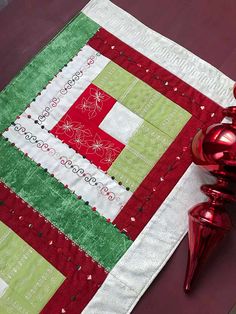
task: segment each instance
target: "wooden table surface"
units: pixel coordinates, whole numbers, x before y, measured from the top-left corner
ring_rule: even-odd
[[[236,81],[236,0],[230,0],[114,0],[113,2],[123,8],[145,24],[160,33],[180,44],[219,69]],[[227,314],[236,302],[236,233],[235,228],[205,270],[195,290],[191,295],[186,296],[182,289],[187,257],[187,242],[186,237],[182,242],[170,260],[140,301],[134,310],[133,314]],[[16,74],[88,1],[84,0],[7,0],[0,0],[0,90],[4,87]],[[233,220],[236,221],[236,213]]]

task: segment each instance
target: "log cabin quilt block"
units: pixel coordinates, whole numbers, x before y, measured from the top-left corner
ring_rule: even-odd
[[[217,70],[183,48],[149,29],[107,0],[92,0],[12,81],[1,93],[0,138],[0,178],[0,312],[5,313],[129,313],[179,244],[187,230],[186,215],[188,208],[202,197],[197,188],[200,181],[198,173],[191,163],[190,147],[192,138],[198,129],[205,125],[221,121],[221,106],[229,105],[232,101],[230,94],[233,82]]]

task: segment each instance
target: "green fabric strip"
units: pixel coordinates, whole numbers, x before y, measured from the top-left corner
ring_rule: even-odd
[[[0,221],[0,313],[7,313],[11,314],[20,313],[24,314],[28,313],[33,314],[39,313],[52,296],[64,281],[65,277],[40,255],[10,229]]]
[[[0,132],[7,128],[11,122],[15,120],[16,116],[22,113],[25,108],[48,83],[63,66],[69,62],[95,33],[99,29],[99,25],[82,13],[81,13],[71,21],[44,49],[35,56],[32,60],[11,82],[0,94]]]
[[[128,143],[109,169],[108,173],[133,191],[139,186],[145,177],[153,167],[176,137],[187,122],[191,116],[188,112],[127,71],[122,68],[114,62],[110,61],[100,74],[96,78],[93,83],[119,101],[123,105],[143,119],[145,120],[141,126],[129,140]]]
[[[53,177],[52,177],[34,162],[19,151],[7,141],[0,137],[0,178],[21,197],[37,210],[82,248],[98,262],[108,270],[112,268],[126,251],[132,243],[127,236],[121,233],[111,224],[106,221],[104,217],[100,216],[97,212],[93,211],[89,205],[85,205],[84,201],[80,200]]]
[[[173,139],[177,136],[180,131],[190,118],[192,116],[188,112],[158,92],[148,85],[113,62],[111,61],[97,77],[93,82],[96,85],[108,93],[133,112],[169,136]]]
[[[129,140],[126,146],[109,169],[108,172],[111,176],[115,176],[116,180],[121,181],[124,185],[129,187],[133,192],[139,186],[145,177],[153,167],[172,142],[172,139],[167,135],[156,128],[151,124],[145,121],[143,123],[135,133]]]

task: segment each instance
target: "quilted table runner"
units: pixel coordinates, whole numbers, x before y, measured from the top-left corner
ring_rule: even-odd
[[[219,71],[175,43],[151,30],[107,0],[92,0],[12,81],[0,94],[0,282],[0,313],[45,314],[63,313],[110,314],[129,314],[139,299],[170,257],[187,232],[187,209],[204,198],[198,187],[203,180],[191,162],[190,146],[192,138],[199,128],[222,120],[221,106],[233,105],[232,89],[234,82]]]

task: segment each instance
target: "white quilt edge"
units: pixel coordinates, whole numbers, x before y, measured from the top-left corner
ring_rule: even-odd
[[[146,26],[128,13],[117,6],[108,0],[92,0],[83,8],[82,12],[101,26],[127,44],[169,71],[220,105],[226,107],[235,104],[235,100],[233,94],[234,81],[228,77],[216,68],[183,47]]]
[[[116,6],[108,0],[91,0],[82,12],[104,28],[129,45],[183,80],[217,103],[224,107],[232,105],[235,103],[233,92],[234,81],[214,67],[179,45],[165,37],[151,30],[128,13]],[[180,226],[179,237],[173,242],[170,250],[163,256],[161,262],[156,259],[156,265],[152,272],[141,274],[137,270],[134,274],[133,282],[130,282],[129,273],[135,263],[138,264],[139,269],[143,267],[138,259],[138,247],[142,246],[140,242],[150,228],[155,222],[156,217],[161,213],[160,208],[149,222],[131,247],[112,270],[104,283],[83,311],[84,314],[122,314],[130,313],[144,293],[165,265],[180,243],[187,232],[187,211],[189,207],[204,198],[199,189],[195,189],[194,200],[190,200],[183,202],[178,199],[178,204],[184,208],[183,212],[186,219],[184,225]],[[194,187],[198,186],[204,181],[198,178],[199,174],[195,173],[190,175],[188,170],[194,167],[192,164],[161,206],[164,207],[170,202],[171,196],[181,189],[181,193],[187,192],[182,183],[183,177],[188,177],[187,181],[195,182]],[[141,39],[140,32],[148,38],[149,42],[132,38],[136,31]],[[158,245],[158,239],[162,237],[158,228],[156,231],[156,248]],[[143,247],[147,253],[153,251],[153,246],[148,248],[145,244]],[[142,281],[142,286],[137,286],[137,281]],[[165,52],[171,50],[172,56]],[[149,44],[154,41],[154,46]],[[113,286],[113,292],[109,291]],[[162,246],[166,246],[165,241]],[[144,267],[144,272],[148,270]]]

